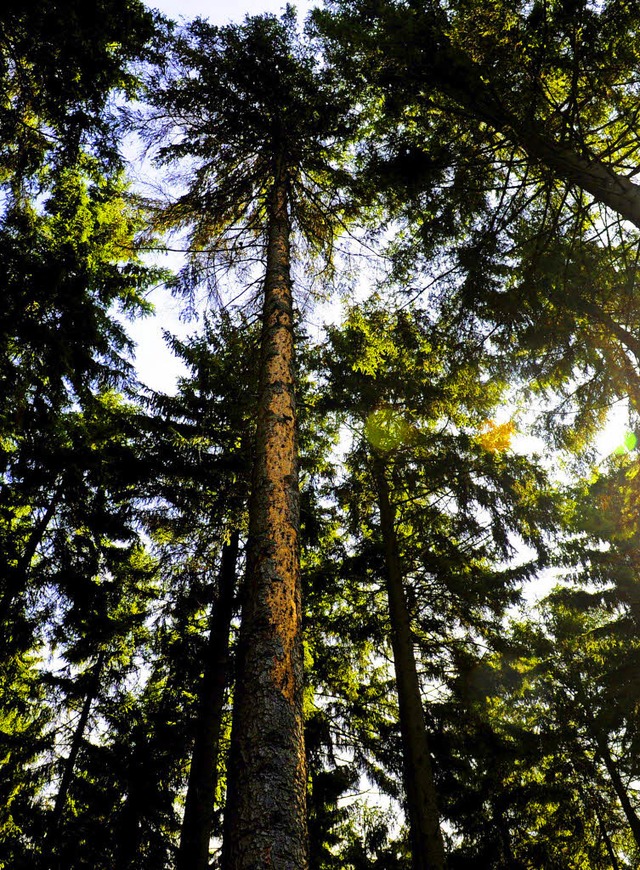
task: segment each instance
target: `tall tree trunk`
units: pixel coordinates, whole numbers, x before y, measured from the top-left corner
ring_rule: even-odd
[[[209,849],[217,784],[218,756],[225,693],[228,680],[230,630],[236,584],[236,567],[239,545],[239,533],[234,530],[228,544],[223,544],[217,597],[213,605],[204,673],[200,691],[199,707],[187,789],[176,870],[207,870],[209,862]]]
[[[136,777],[128,783],[127,795],[119,815],[118,833],[115,852],[115,866],[120,870],[135,870],[140,862],[142,831],[141,821],[144,817],[145,812],[144,777]],[[136,770],[133,764],[131,770]]]
[[[599,829],[607,851],[611,865],[612,870],[620,870],[620,866],[614,849],[613,843],[607,829],[598,804],[598,800],[596,796],[593,803],[593,806]]]
[[[607,851],[612,870],[620,870],[613,843],[609,834],[600,808],[601,804],[598,789],[593,784],[596,778],[596,764],[583,752],[584,761],[589,767],[589,775],[582,774],[573,762],[570,763],[574,773],[579,794],[586,811],[593,810],[597,821],[599,830]],[[570,747],[568,751],[576,751]]]
[[[378,455],[371,460],[377,490],[381,529],[384,545],[392,645],[396,677],[403,756],[403,771],[411,837],[413,870],[442,870],[445,865],[444,846],[439,824],[439,818],[432,766],[412,639],[409,616],[403,586],[403,576],[395,527],[395,513],[391,502],[384,464]]]
[[[5,588],[0,597],[0,612],[5,616],[16,600],[24,591],[27,585],[32,561],[43,539],[64,491],[64,483],[59,481],[52,494],[50,500],[40,518],[35,524],[25,544],[24,549],[15,565],[6,572]]]
[[[52,868],[56,866],[56,861],[54,855],[58,832],[63,815],[74,773],[76,761],[81,748],[92,705],[98,693],[105,656],[104,651],[101,650],[92,669],[91,675],[80,714],[73,736],[69,753],[65,762],[63,773],[51,817],[46,837],[46,848],[45,852],[49,855],[48,866]]]
[[[495,801],[493,804],[493,820],[496,827],[502,848],[502,855],[505,867],[512,868],[515,870],[520,870],[524,865],[517,860],[513,852],[511,832],[503,810]]]
[[[290,870],[307,867],[306,794],[306,773],[302,713],[303,664],[301,630],[301,602],[299,556],[299,504],[296,433],[293,315],[290,270],[290,232],[287,167],[278,165],[268,206],[267,251],[261,354],[260,391],[257,415],[256,452],[249,512],[249,534],[239,650],[239,665],[234,701],[231,755],[222,865],[225,870],[246,870],[257,867]]]
[[[595,740],[599,754],[608,772],[612,784],[621,805],[637,846],[640,847],[640,820],[630,799],[619,772],[616,764],[613,759],[606,738],[597,731],[598,725],[592,721],[591,726],[592,734]]]

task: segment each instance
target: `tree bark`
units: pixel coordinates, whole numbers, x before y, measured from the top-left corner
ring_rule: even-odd
[[[68,794],[73,778],[76,761],[81,748],[92,705],[98,693],[105,655],[101,650],[92,669],[89,685],[86,692],[78,721],[74,733],[69,753],[66,759],[62,777],[55,801],[49,826],[46,837],[47,845],[46,851],[49,855],[49,866],[53,868],[57,865],[54,853],[57,835],[64,812]]]
[[[239,665],[234,701],[232,739],[222,865],[225,870],[268,868],[295,870],[308,866],[306,820],[306,773],[302,713],[303,669],[299,556],[299,499],[297,462],[293,318],[290,270],[290,230],[287,167],[278,165],[268,205],[267,252],[261,354],[260,392],[257,416],[256,449],[249,514],[247,568],[239,645]]]
[[[64,488],[63,482],[59,482],[53,492],[50,500],[42,515],[32,529],[23,551],[16,564],[7,571],[5,588],[0,596],[0,613],[6,614],[20,594],[22,594],[27,584],[32,561],[38,549],[44,538],[45,534],[63,494]]]
[[[596,733],[597,725],[592,723],[593,735],[597,746],[598,752],[607,770],[612,784],[631,830],[635,841],[638,847],[640,847],[640,820],[633,806],[616,765],[613,759],[606,739],[601,734]]]
[[[375,455],[372,461],[380,514],[380,524],[384,545],[391,634],[397,688],[403,756],[403,770],[412,848],[412,870],[442,870],[445,866],[444,846],[439,824],[439,818],[431,758],[412,640],[410,621],[403,585],[403,576],[395,527],[395,513],[392,505],[383,460]]]
[[[604,842],[611,865],[612,870],[620,870],[620,866],[616,856],[612,840],[608,832],[598,805],[598,800],[596,796],[593,803],[593,806],[600,832]]]
[[[239,533],[234,530],[228,544],[223,544],[220,571],[218,594],[213,606],[207,654],[201,687],[194,745],[192,754],[176,870],[207,870],[209,863],[209,848],[217,783],[218,757],[225,693],[228,681],[229,651],[229,638],[236,584],[236,567],[239,545]]]
[[[594,788],[596,765],[584,752],[584,763],[589,765],[589,776],[580,772],[574,763],[570,762],[575,776],[578,790],[583,804],[587,812],[593,810],[597,821],[599,830],[606,848],[612,870],[620,870],[619,863],[616,856],[613,844],[600,809],[600,797],[597,787]],[[567,751],[577,751],[570,744]]]

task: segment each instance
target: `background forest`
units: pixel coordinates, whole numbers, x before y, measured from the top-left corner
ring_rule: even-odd
[[[292,8],[219,27],[201,18],[177,25],[136,0],[6,2],[0,13],[0,548],[0,866],[12,870],[191,870],[252,868],[354,870],[637,868],[640,862],[640,548],[637,431],[640,405],[640,9],[627,0],[329,0],[301,23]],[[170,288],[191,326],[188,337],[165,338],[183,373],[174,392],[152,390],[137,379],[130,325],[151,313],[150,294],[160,285]],[[614,452],[603,451],[601,435],[612,415],[621,422]],[[139,149],[154,178],[154,192],[137,182]]]

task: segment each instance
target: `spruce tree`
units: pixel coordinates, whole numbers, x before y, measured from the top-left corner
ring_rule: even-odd
[[[434,675],[457,668],[457,647],[473,646],[476,638],[489,645],[496,641],[503,607],[517,598],[516,578],[524,579],[533,566],[501,572],[496,567],[512,553],[512,537],[520,536],[545,554],[542,527],[553,524],[553,505],[545,490],[544,473],[523,458],[508,455],[510,426],[487,425],[500,393],[500,385],[482,377],[483,358],[474,356],[471,346],[455,347],[439,322],[432,326],[426,313],[400,311],[395,316],[374,301],[367,306],[352,310],[343,329],[330,329],[330,345],[323,357],[327,374],[326,401],[357,434],[346,464],[351,476],[344,488],[359,520],[353,534],[364,549],[370,536],[378,540],[383,564],[378,566],[386,586],[389,627],[396,679],[402,747],[404,788],[414,867],[444,867],[445,857],[439,825],[431,739],[426,726],[437,714],[423,708],[419,662]],[[422,631],[429,639],[431,651],[416,655]]]
[[[330,36],[335,54],[341,57],[344,70],[354,81],[372,88],[382,101],[383,111],[397,126],[400,149],[404,144],[403,131],[414,129],[427,136],[444,113],[454,129],[457,119],[470,119],[478,135],[498,159],[510,164],[524,156],[528,173],[547,173],[571,187],[587,192],[595,202],[639,227],[640,205],[638,186],[629,176],[637,165],[638,143],[633,105],[633,71],[637,63],[637,11],[614,0],[596,6],[586,3],[465,2],[417,4],[337,0],[315,18],[323,31]],[[413,154],[429,159],[429,150],[419,146]],[[456,147],[453,137],[447,145]]]
[[[340,207],[337,195],[341,178],[337,161],[346,144],[345,99],[296,32],[295,17],[290,9],[280,21],[274,17],[248,18],[243,25],[215,28],[197,19],[179,38],[166,77],[152,83],[152,99],[176,140],[160,148],[160,160],[169,162],[185,155],[194,161],[187,192],[164,212],[164,224],[191,227],[190,246],[236,264],[252,252],[264,262],[260,382],[238,676],[234,698],[234,723],[225,822],[224,867],[240,868],[267,861],[284,866],[306,867],[306,778],[303,742],[301,612],[299,569],[299,509],[295,400],[294,319],[291,274],[291,251],[294,234],[317,250],[331,245]]]

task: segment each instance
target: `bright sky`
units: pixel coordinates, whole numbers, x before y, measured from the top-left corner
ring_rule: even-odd
[[[242,20],[247,14],[252,15],[268,12],[279,14],[287,4],[281,0],[226,0],[171,0],[156,0],[156,2],[149,2],[148,5],[158,9],[170,18],[177,20],[184,18],[188,20],[199,16],[204,18],[208,18],[212,23],[221,25]],[[313,4],[307,0],[292,3],[298,11],[299,15],[304,15]]]

